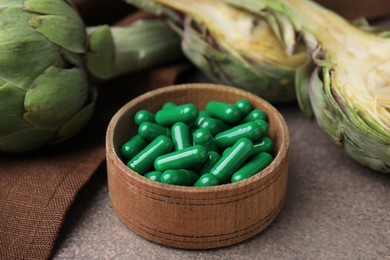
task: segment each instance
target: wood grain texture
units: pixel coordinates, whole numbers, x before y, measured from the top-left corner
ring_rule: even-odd
[[[187,84],[163,88],[149,92],[131,101],[116,113],[108,128],[106,138],[106,153],[107,159],[109,192],[113,207],[123,223],[136,233],[149,240],[165,245],[179,248],[200,249],[221,247],[237,243],[254,236],[268,226],[277,216],[283,205],[286,193],[288,170],[289,135],[285,121],[276,109],[259,97],[239,89],[211,84]],[[208,101],[214,100],[232,103],[242,98],[250,100],[254,107],[264,110],[269,118],[270,136],[275,142],[275,158],[271,165],[260,173],[246,180],[236,183],[204,188],[186,187],[167,185],[149,180],[129,169],[118,157],[118,152],[121,144],[135,133],[137,128],[132,122],[133,115],[140,109],[147,109],[155,113],[167,100],[180,104],[193,103],[203,110]]]

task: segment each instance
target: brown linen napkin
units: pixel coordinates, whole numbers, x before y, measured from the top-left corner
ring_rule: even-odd
[[[57,236],[67,212],[80,190],[88,181],[105,159],[105,132],[110,119],[117,110],[131,99],[149,90],[164,86],[173,84],[177,76],[188,67],[188,64],[179,64],[132,74],[116,80],[123,84],[114,81],[106,82],[99,87],[99,96],[94,116],[86,128],[75,137],[67,142],[59,145],[20,155],[0,154],[0,259],[45,259],[50,257]],[[143,14],[135,13],[133,17],[128,17],[121,21],[122,26],[140,18],[145,18]]]

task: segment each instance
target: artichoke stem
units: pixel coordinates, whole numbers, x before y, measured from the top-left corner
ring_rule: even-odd
[[[179,37],[159,20],[142,20],[125,27],[115,27],[103,26],[88,28],[89,40],[89,52],[87,55],[87,67],[90,73],[98,78],[107,79],[122,75],[128,73],[176,61],[183,57],[180,46],[180,41]]]

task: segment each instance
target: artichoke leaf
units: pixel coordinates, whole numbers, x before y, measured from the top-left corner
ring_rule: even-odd
[[[0,78],[26,90],[32,82],[46,69],[60,59],[60,55],[57,50],[57,47],[50,42],[28,24],[28,20],[32,18],[32,15],[25,12],[19,8],[9,8],[0,13]]]
[[[0,11],[7,8],[15,8],[13,7],[23,8],[25,0],[1,0],[0,3]]]
[[[36,126],[49,129],[56,130],[73,116],[84,106],[88,96],[88,83],[85,73],[78,68],[67,69],[63,69],[52,66],[46,70],[43,74],[36,79],[29,90],[27,91],[24,104],[26,111],[24,119]]]
[[[54,144],[62,142],[72,137],[84,127],[89,121],[93,114],[97,97],[97,92],[96,88],[90,88],[89,97],[84,107],[81,109],[70,119],[61,127],[57,133],[56,139],[50,143]]]
[[[61,47],[76,53],[86,53],[86,34],[84,25],[80,19],[75,20],[69,17],[64,16],[52,15],[44,15],[42,16],[36,16],[30,19],[29,22],[31,26],[44,35],[47,39]]]
[[[55,15],[68,17],[72,19],[81,20],[80,17],[73,7],[67,2],[63,0],[25,0],[24,6],[24,10],[35,13],[39,14],[50,15]]]
[[[10,83],[6,83],[0,86],[0,98],[1,102],[0,111],[0,136],[7,135],[25,128],[32,128],[33,126],[23,119],[23,115],[25,111],[23,104],[25,97],[26,91]]]

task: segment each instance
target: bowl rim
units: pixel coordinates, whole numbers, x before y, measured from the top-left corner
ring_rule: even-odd
[[[163,189],[168,191],[200,194],[211,193],[228,190],[230,191],[235,190],[259,181],[272,173],[272,171],[282,164],[284,159],[287,160],[290,142],[289,130],[286,121],[279,111],[272,105],[261,97],[247,91],[234,87],[211,83],[187,83],[168,86],[149,91],[134,98],[121,107],[114,115],[110,121],[106,133],[106,160],[110,156],[115,164],[119,167],[121,171],[130,177],[146,186],[152,186],[157,189]],[[171,185],[158,182],[148,179],[127,167],[122,161],[116,152],[114,146],[113,138],[117,122],[125,112],[140,101],[148,99],[160,94],[179,90],[194,89],[200,89],[217,89],[230,92],[244,94],[260,101],[267,109],[273,113],[279,122],[276,124],[281,125],[281,148],[277,153],[270,165],[265,168],[263,174],[256,174],[242,181],[207,187],[200,187]]]

